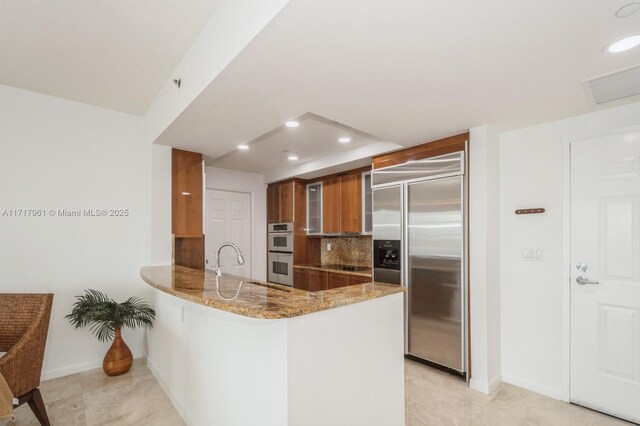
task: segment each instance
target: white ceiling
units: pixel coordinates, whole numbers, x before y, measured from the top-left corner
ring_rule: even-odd
[[[290,0],[286,6],[159,137],[155,142],[205,153],[209,163],[260,172],[275,178],[292,173],[314,173],[313,167],[339,167],[336,161],[353,162],[382,151],[433,140],[485,124],[512,128],[579,114],[594,109],[580,84],[583,80],[640,64],[640,48],[618,55],[605,54],[602,50],[608,43],[640,30],[640,12],[622,20],[614,17],[615,10],[632,0],[540,0],[533,2],[493,0],[428,1],[420,0]],[[168,79],[204,24],[211,17],[221,0],[56,0],[0,0],[0,83],[142,115]],[[336,121],[377,141],[347,150],[333,143],[317,144],[298,153],[302,160],[294,165],[278,156],[278,161],[263,154],[301,145],[300,141],[276,137],[284,121],[310,113]],[[241,162],[236,145],[261,141]],[[305,135],[307,140],[329,140],[335,136],[329,127],[322,134]]]
[[[377,138],[367,134],[313,114],[306,114],[296,119],[300,126],[292,128],[282,125],[255,140],[247,143],[249,150],[242,150],[234,149],[210,164],[216,167],[266,174],[274,170],[284,167],[294,167],[323,158],[329,152],[343,156],[348,152],[364,145],[380,142]],[[342,137],[349,137],[353,140],[348,143],[341,143],[337,140]],[[296,155],[299,160],[288,160],[289,155]]]
[[[144,114],[151,103],[213,12],[221,0],[0,0],[0,83],[99,106],[136,114]]]
[[[541,0],[530,2],[492,0],[478,1],[369,0],[355,1],[333,0],[291,0],[267,26],[168,128],[158,139],[160,143],[202,152],[211,160],[227,154],[239,144],[249,142],[282,125],[286,120],[311,112],[389,141],[408,146],[459,133],[477,125],[492,124],[507,127],[523,126],[587,112],[593,108],[581,85],[582,80],[640,63],[640,49],[617,55],[602,53],[605,45],[640,28],[640,13],[624,19],[614,18],[614,12],[628,1]],[[254,166],[256,171],[274,166],[265,156],[262,163]],[[335,151],[334,143],[324,146],[327,155]]]

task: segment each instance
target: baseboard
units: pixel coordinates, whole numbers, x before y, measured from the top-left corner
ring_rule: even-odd
[[[474,390],[488,395],[494,392],[498,386],[502,381],[501,375],[496,375],[492,380],[488,382],[475,379],[471,378],[469,382],[469,387]]]
[[[469,382],[469,387],[473,390],[486,394],[489,394],[489,386],[487,382],[471,378]]]
[[[41,375],[41,381],[44,381],[58,378],[91,370],[102,367],[103,357],[98,359],[95,359],[78,364],[63,367],[55,369],[44,370]],[[134,359],[145,358],[141,351],[136,351],[132,353]]]
[[[497,388],[502,382],[503,381],[502,378],[501,374],[499,374],[495,376],[494,377],[489,383],[489,393],[491,393],[495,392]]]
[[[182,418],[186,425],[190,425],[193,424],[187,414],[187,409],[176,401],[168,386],[165,383],[158,373],[158,369],[147,356],[147,366],[167,396],[178,413]]]
[[[557,400],[562,400],[562,393],[561,389],[558,389],[539,384],[507,374],[503,373],[502,376],[502,381],[540,394],[541,394]]]

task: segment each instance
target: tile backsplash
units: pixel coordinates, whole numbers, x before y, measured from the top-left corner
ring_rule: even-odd
[[[321,264],[336,264],[354,266],[362,266],[371,267],[372,263],[372,239],[364,237],[350,237],[346,238],[340,237],[334,237],[330,238],[322,238],[321,243]],[[327,250],[327,244],[331,244],[331,251]]]

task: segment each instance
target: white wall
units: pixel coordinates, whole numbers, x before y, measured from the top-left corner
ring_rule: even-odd
[[[290,0],[222,0],[211,18],[187,52],[146,113],[147,125],[147,140],[151,143],[174,121],[231,61],[271,20]],[[182,86],[179,90],[171,80],[175,78],[182,78]]]
[[[470,232],[469,239],[470,267],[469,276],[470,286],[471,346],[471,376],[470,385],[473,389],[489,394],[500,382],[500,263],[499,240],[500,231],[499,212],[499,140],[497,131],[488,125],[470,129],[469,158],[469,222]]]
[[[44,377],[49,378],[100,366],[108,345],[99,343],[87,330],[74,330],[64,317],[71,309],[74,297],[87,288],[103,290],[118,301],[133,295],[145,296],[151,293],[139,277],[139,268],[149,262],[149,208],[151,148],[143,139],[143,118],[0,85],[0,292],[53,292],[55,296],[44,366]],[[131,215],[124,217],[2,217],[3,209],[129,209]],[[125,332],[125,339],[136,357],[142,354],[143,332]]]
[[[503,380],[556,398],[567,397],[566,381],[568,373],[563,361],[563,345],[567,346],[568,332],[563,321],[563,303],[567,302],[569,281],[562,278],[571,266],[563,263],[563,251],[569,248],[563,246],[563,211],[566,207],[566,177],[568,170],[568,145],[573,140],[597,136],[604,132],[640,124],[640,102],[505,133],[500,136],[501,284],[502,372]],[[521,261],[521,250],[527,246],[544,249],[544,262]],[[514,209],[543,206],[547,211],[540,215],[515,216]]]
[[[251,195],[251,219],[252,225],[251,236],[252,240],[251,257],[251,262],[252,278],[259,280],[266,280],[267,262],[267,232],[266,201],[266,188],[263,175],[212,167],[206,167],[206,189],[212,189],[250,193]]]

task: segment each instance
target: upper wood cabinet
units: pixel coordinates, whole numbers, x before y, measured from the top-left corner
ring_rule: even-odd
[[[173,149],[172,154],[172,233],[179,237],[191,237],[202,236],[203,232],[203,159],[202,154],[188,151]]]
[[[270,184],[267,189],[267,213],[268,223],[275,223],[279,222],[279,202],[279,184]]]
[[[341,232],[341,193],[340,176],[330,176],[322,180],[322,189],[323,193],[322,198],[322,214],[323,234],[336,234]]]
[[[408,148],[373,157],[373,169],[377,169],[405,163],[409,161],[413,161],[466,150],[466,146],[469,140],[469,132],[434,141]]]
[[[351,173],[340,176],[340,233],[362,233],[362,184],[361,173]]]
[[[203,171],[202,154],[174,149],[172,153],[172,234],[174,234],[173,255],[174,264],[196,269],[204,269],[204,246],[203,223]]]
[[[362,176],[360,172],[354,172],[341,175],[335,175],[324,178],[322,182],[322,221],[324,234],[357,233],[362,233]]]
[[[268,223],[289,223],[294,221],[294,181],[289,181],[289,182],[270,184],[267,189],[267,215]]]
[[[306,187],[306,235],[320,235],[323,233],[322,226],[322,181],[308,184]]]
[[[284,222],[288,223],[294,221],[294,182],[289,182],[278,185],[280,192],[279,196],[280,222]]]

